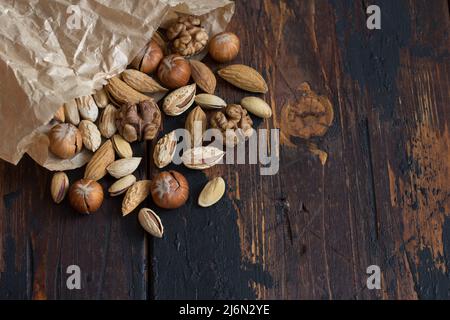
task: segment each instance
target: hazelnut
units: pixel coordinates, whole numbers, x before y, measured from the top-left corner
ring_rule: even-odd
[[[82,142],[82,136],[78,128],[71,124],[67,123],[56,124],[50,131],[49,134],[49,148],[51,152],[60,158],[64,159],[68,159],[73,157],[81,151],[83,145]]]
[[[188,183],[186,179],[181,173],[174,171],[166,171],[159,174],[152,180],[151,187],[151,192],[153,200],[155,204],[162,208],[167,209],[175,209],[180,207],[185,204],[188,198],[189,194],[189,187]]]
[[[171,89],[175,89],[187,85],[190,79],[191,75],[191,68],[189,63],[186,59],[181,56],[177,54],[173,54],[166,57],[162,60],[159,66],[158,71],[158,77],[162,84]]]
[[[70,188],[69,193],[69,201],[72,207],[80,213],[85,214],[91,214],[99,209],[103,201],[104,195],[102,187],[98,182],[91,180],[85,179],[81,179],[73,184]]]
[[[209,53],[214,60],[221,63],[229,62],[234,59],[238,55],[240,48],[240,41],[236,34],[229,32],[223,32],[214,36],[210,42],[209,49]]]
[[[156,41],[152,40],[149,44],[147,49],[144,55],[142,62],[141,61],[140,71],[148,74],[153,72],[157,69],[159,64],[163,58],[163,52],[161,48],[157,43]]]

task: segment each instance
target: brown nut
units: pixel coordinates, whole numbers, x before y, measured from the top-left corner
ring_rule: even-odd
[[[175,89],[187,85],[190,79],[191,75],[191,68],[189,62],[185,59],[179,55],[175,54],[174,55],[170,55],[164,58],[161,62],[158,69],[158,77],[161,82],[167,87],[171,89]]]
[[[188,183],[186,179],[182,174],[175,171],[166,171],[159,174],[152,180],[151,187],[151,191],[152,197],[156,205],[162,208],[167,209],[175,209],[180,207],[185,204],[188,198],[189,194],[189,187]]]
[[[69,201],[72,207],[80,213],[85,214],[91,214],[99,209],[103,201],[104,196],[102,186],[97,182],[92,180],[82,179],[72,185],[69,191]]]
[[[149,44],[145,53],[142,60],[140,67],[140,71],[148,74],[153,72],[157,69],[159,64],[163,58],[163,52],[161,48],[157,43],[156,41],[152,40]]]
[[[130,143],[139,140],[151,140],[155,138],[161,125],[161,113],[158,106],[153,99],[148,100],[137,104],[131,104],[129,103],[122,106],[116,120],[116,125],[121,136]]]
[[[167,36],[169,40],[173,41],[172,44],[174,51],[184,56],[191,56],[196,54],[202,51],[206,46],[208,42],[209,38],[208,34],[205,29],[201,26],[201,22],[200,18],[193,16],[183,16],[178,19],[176,23],[171,26],[167,31]]]
[[[210,42],[209,47],[209,53],[212,58],[216,61],[222,63],[230,62],[238,55],[240,48],[240,41],[236,34],[229,32],[223,32],[214,36]]]
[[[81,151],[83,145],[82,140],[82,136],[78,128],[71,124],[67,123],[56,124],[50,131],[49,134],[49,148],[51,152],[57,156],[62,159],[68,159],[73,157]]]
[[[254,133],[253,122],[247,112],[242,106],[235,104],[231,104],[226,107],[224,111],[218,111],[214,113],[210,121],[212,128],[216,128],[221,130],[223,136],[223,140],[226,145],[231,147],[245,141],[247,139]]]

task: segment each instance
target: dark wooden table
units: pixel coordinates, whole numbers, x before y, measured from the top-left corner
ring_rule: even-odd
[[[266,96],[275,112],[273,119],[257,122],[258,128],[278,128],[284,125],[280,118],[282,107],[297,100],[297,87],[306,80],[317,93],[328,96],[334,106],[335,122],[325,137],[314,141],[329,157],[324,167],[300,139],[283,140],[280,151],[281,167],[276,176],[260,176],[258,165],[222,165],[201,173],[179,168],[190,180],[192,195],[186,206],[173,212],[160,212],[165,226],[165,239],[156,240],[146,236],[138,223],[136,214],[121,218],[119,198],[108,198],[99,213],[86,217],[78,216],[65,204],[58,206],[51,202],[49,192],[51,174],[25,157],[17,167],[0,162],[0,299],[217,299],[221,298],[276,299],[385,299],[450,298],[450,160],[449,5],[447,0],[380,0],[262,1],[238,1],[236,13],[229,28],[240,35],[243,47],[237,60],[261,70],[271,89]],[[218,206],[200,210],[195,200],[207,178],[221,174],[227,182],[227,195]],[[377,3],[382,9],[382,30],[367,30],[365,7]],[[67,266],[79,265],[82,272],[82,289],[69,291],[66,286]],[[382,273],[382,290],[368,290],[366,268],[370,265],[379,265]],[[139,146],[137,152],[146,156],[147,163],[139,172],[140,177],[150,177],[157,172],[149,160],[152,144]],[[218,94],[236,103],[246,94],[220,81]],[[181,118],[167,123],[164,132],[184,124]],[[81,170],[69,174],[72,180],[82,176]],[[102,182],[105,188],[113,181],[107,179]]]

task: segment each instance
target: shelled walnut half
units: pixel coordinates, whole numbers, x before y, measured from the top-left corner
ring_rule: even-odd
[[[191,56],[196,54],[202,51],[206,46],[208,42],[209,38],[208,34],[205,29],[201,26],[201,22],[200,18],[192,16],[183,16],[178,19],[176,23],[170,27],[167,31],[167,36],[170,41],[173,41],[173,49],[178,53],[184,56]]]
[[[122,106],[116,120],[116,125],[121,136],[129,142],[145,140],[151,140],[155,138],[161,125],[161,113],[157,104],[151,99],[135,104],[128,103]]]
[[[212,128],[216,128],[221,130],[223,136],[224,142],[227,146],[234,146],[241,142],[242,142],[249,138],[254,132],[253,126],[253,122],[247,112],[242,106],[235,104],[231,104],[226,107],[224,111],[215,112],[210,121]]]

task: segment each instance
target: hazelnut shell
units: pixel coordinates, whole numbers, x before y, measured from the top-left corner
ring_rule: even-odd
[[[49,138],[49,148],[52,153],[58,157],[62,159],[69,159],[73,157],[82,150],[82,137],[81,133],[78,128],[71,124],[67,123],[62,123],[54,126],[50,131],[48,136]]]
[[[153,200],[157,206],[166,209],[175,209],[180,207],[185,204],[189,196],[189,187],[188,183],[186,179],[181,173],[174,171],[167,171],[159,173],[152,181],[151,186],[151,193]]]
[[[153,73],[158,67],[160,63],[163,58],[163,52],[161,48],[156,42],[157,41],[152,40],[149,45],[145,53],[140,67],[140,71],[149,74],[149,73]]]
[[[104,195],[102,186],[98,182],[91,180],[85,179],[81,179],[76,182],[70,187],[69,194],[69,201],[72,207],[80,213],[85,214],[91,214],[99,209],[103,201]]]
[[[191,68],[189,63],[186,59],[181,56],[177,54],[173,54],[166,57],[162,60],[159,66],[158,71],[158,77],[162,84],[168,88],[173,89],[179,88],[184,86],[188,84],[191,76]]]
[[[236,34],[229,32],[223,32],[214,36],[211,40],[209,46],[209,53],[212,58],[216,61],[222,63],[230,62],[238,55],[240,48],[240,41]]]

